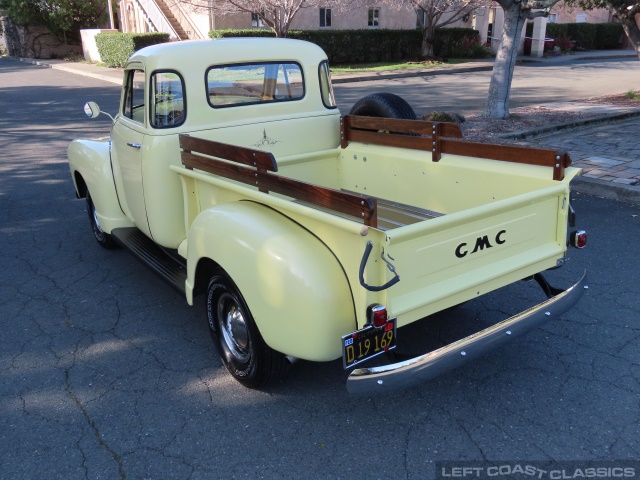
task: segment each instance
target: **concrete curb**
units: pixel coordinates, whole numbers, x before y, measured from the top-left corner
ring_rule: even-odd
[[[607,60],[611,59],[615,60],[631,58],[637,58],[637,55],[632,51],[629,53],[623,53],[612,55],[582,55],[580,54],[564,56],[539,58],[533,57],[528,57],[519,58],[519,62],[524,64],[541,63],[545,63],[549,65],[563,64],[586,61],[597,60]]]
[[[16,57],[10,57],[26,63],[29,63],[34,65],[53,69],[100,80],[118,85],[122,85],[122,78],[115,78],[109,75],[105,75],[93,72],[87,71],[72,67],[67,67],[63,64],[52,63],[47,61],[42,61],[35,59]]]
[[[497,138],[516,140],[525,140],[534,137],[540,136],[545,134],[578,127],[628,119],[640,116],[640,109],[623,112],[603,115],[563,123],[547,125],[547,126],[528,129],[506,134],[497,135]]]
[[[387,74],[381,73],[377,75],[360,75],[356,77],[348,77],[332,76],[332,84],[339,84],[361,82],[392,79],[418,77],[467,73],[482,71],[489,71],[493,69],[493,63],[492,65],[471,67],[441,69],[435,68],[432,70],[427,70],[411,71],[399,73],[391,73]]]
[[[637,186],[633,186],[622,184],[618,184],[611,182],[606,182],[595,179],[583,177],[575,177],[571,183],[571,188],[572,192],[591,195],[617,201],[633,204],[640,204],[640,190]]]

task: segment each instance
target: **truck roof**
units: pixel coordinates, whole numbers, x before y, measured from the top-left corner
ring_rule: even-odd
[[[143,48],[132,55],[129,62],[141,62],[153,70],[167,68],[175,69],[185,65],[194,66],[198,65],[229,64],[244,62],[249,58],[253,61],[267,61],[290,60],[316,65],[327,58],[323,50],[315,44],[306,41],[278,38],[248,38],[237,38],[172,42],[159,44]]]

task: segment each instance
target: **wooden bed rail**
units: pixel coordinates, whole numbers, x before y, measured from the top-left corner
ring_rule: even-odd
[[[350,142],[356,142],[429,151],[436,152],[439,148],[439,141],[441,137],[449,137],[462,138],[462,133],[458,124],[445,122],[436,122],[357,116],[346,116],[341,118],[341,148],[346,148]]]
[[[489,144],[443,139],[441,142],[442,153],[446,153],[454,155],[477,157],[487,159],[542,166],[551,167],[553,170],[553,180],[560,181],[564,179],[565,168],[571,166],[571,159],[568,152],[508,145]]]
[[[349,193],[285,177],[272,173],[277,171],[277,165],[272,153],[192,137],[180,134],[179,139],[182,150],[181,158],[184,166],[189,169],[198,169],[233,180],[258,187],[260,191],[265,193],[274,192],[363,220],[365,225],[377,228],[377,207],[375,199],[357,194]]]
[[[567,152],[518,146],[481,143],[456,140],[463,137],[459,126],[453,123],[354,116],[346,116],[341,118],[341,147],[346,148],[350,142],[354,142],[431,151],[433,162],[438,162],[443,154],[448,154],[535,165],[551,167],[553,171],[553,180],[563,181],[565,168],[571,166],[571,159]]]

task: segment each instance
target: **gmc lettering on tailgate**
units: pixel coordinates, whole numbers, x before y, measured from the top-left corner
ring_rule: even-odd
[[[475,242],[475,246],[471,252],[469,252],[469,247],[467,243],[462,243],[457,246],[455,250],[455,255],[459,258],[464,258],[468,254],[473,254],[479,251],[493,247],[488,235],[486,235],[477,238]],[[506,230],[500,230],[496,235],[494,239],[494,244],[501,245],[505,243],[504,234],[506,234]]]

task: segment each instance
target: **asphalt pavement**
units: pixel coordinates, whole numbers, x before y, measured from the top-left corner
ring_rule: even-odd
[[[634,140],[640,131],[640,105],[636,108],[626,108],[613,105],[597,105],[576,101],[568,101],[537,105],[549,109],[559,108],[587,113],[590,117],[573,123],[532,128],[518,134],[537,147],[543,142],[544,146],[566,150],[572,157],[573,165],[583,169],[583,175],[573,181],[573,188],[580,192],[633,203],[640,203],[640,148]],[[333,82],[336,86],[364,82],[376,82],[415,77],[429,77],[443,75],[459,75],[492,70],[494,60],[486,59],[462,64],[394,71],[351,73],[333,75]],[[72,62],[55,59],[20,59],[26,62],[120,85],[123,77],[123,70],[103,67],[92,63]],[[572,55],[553,56],[542,58],[520,57],[519,63],[534,66],[558,66],[598,60],[608,60],[638,58],[632,50],[583,51]]]

